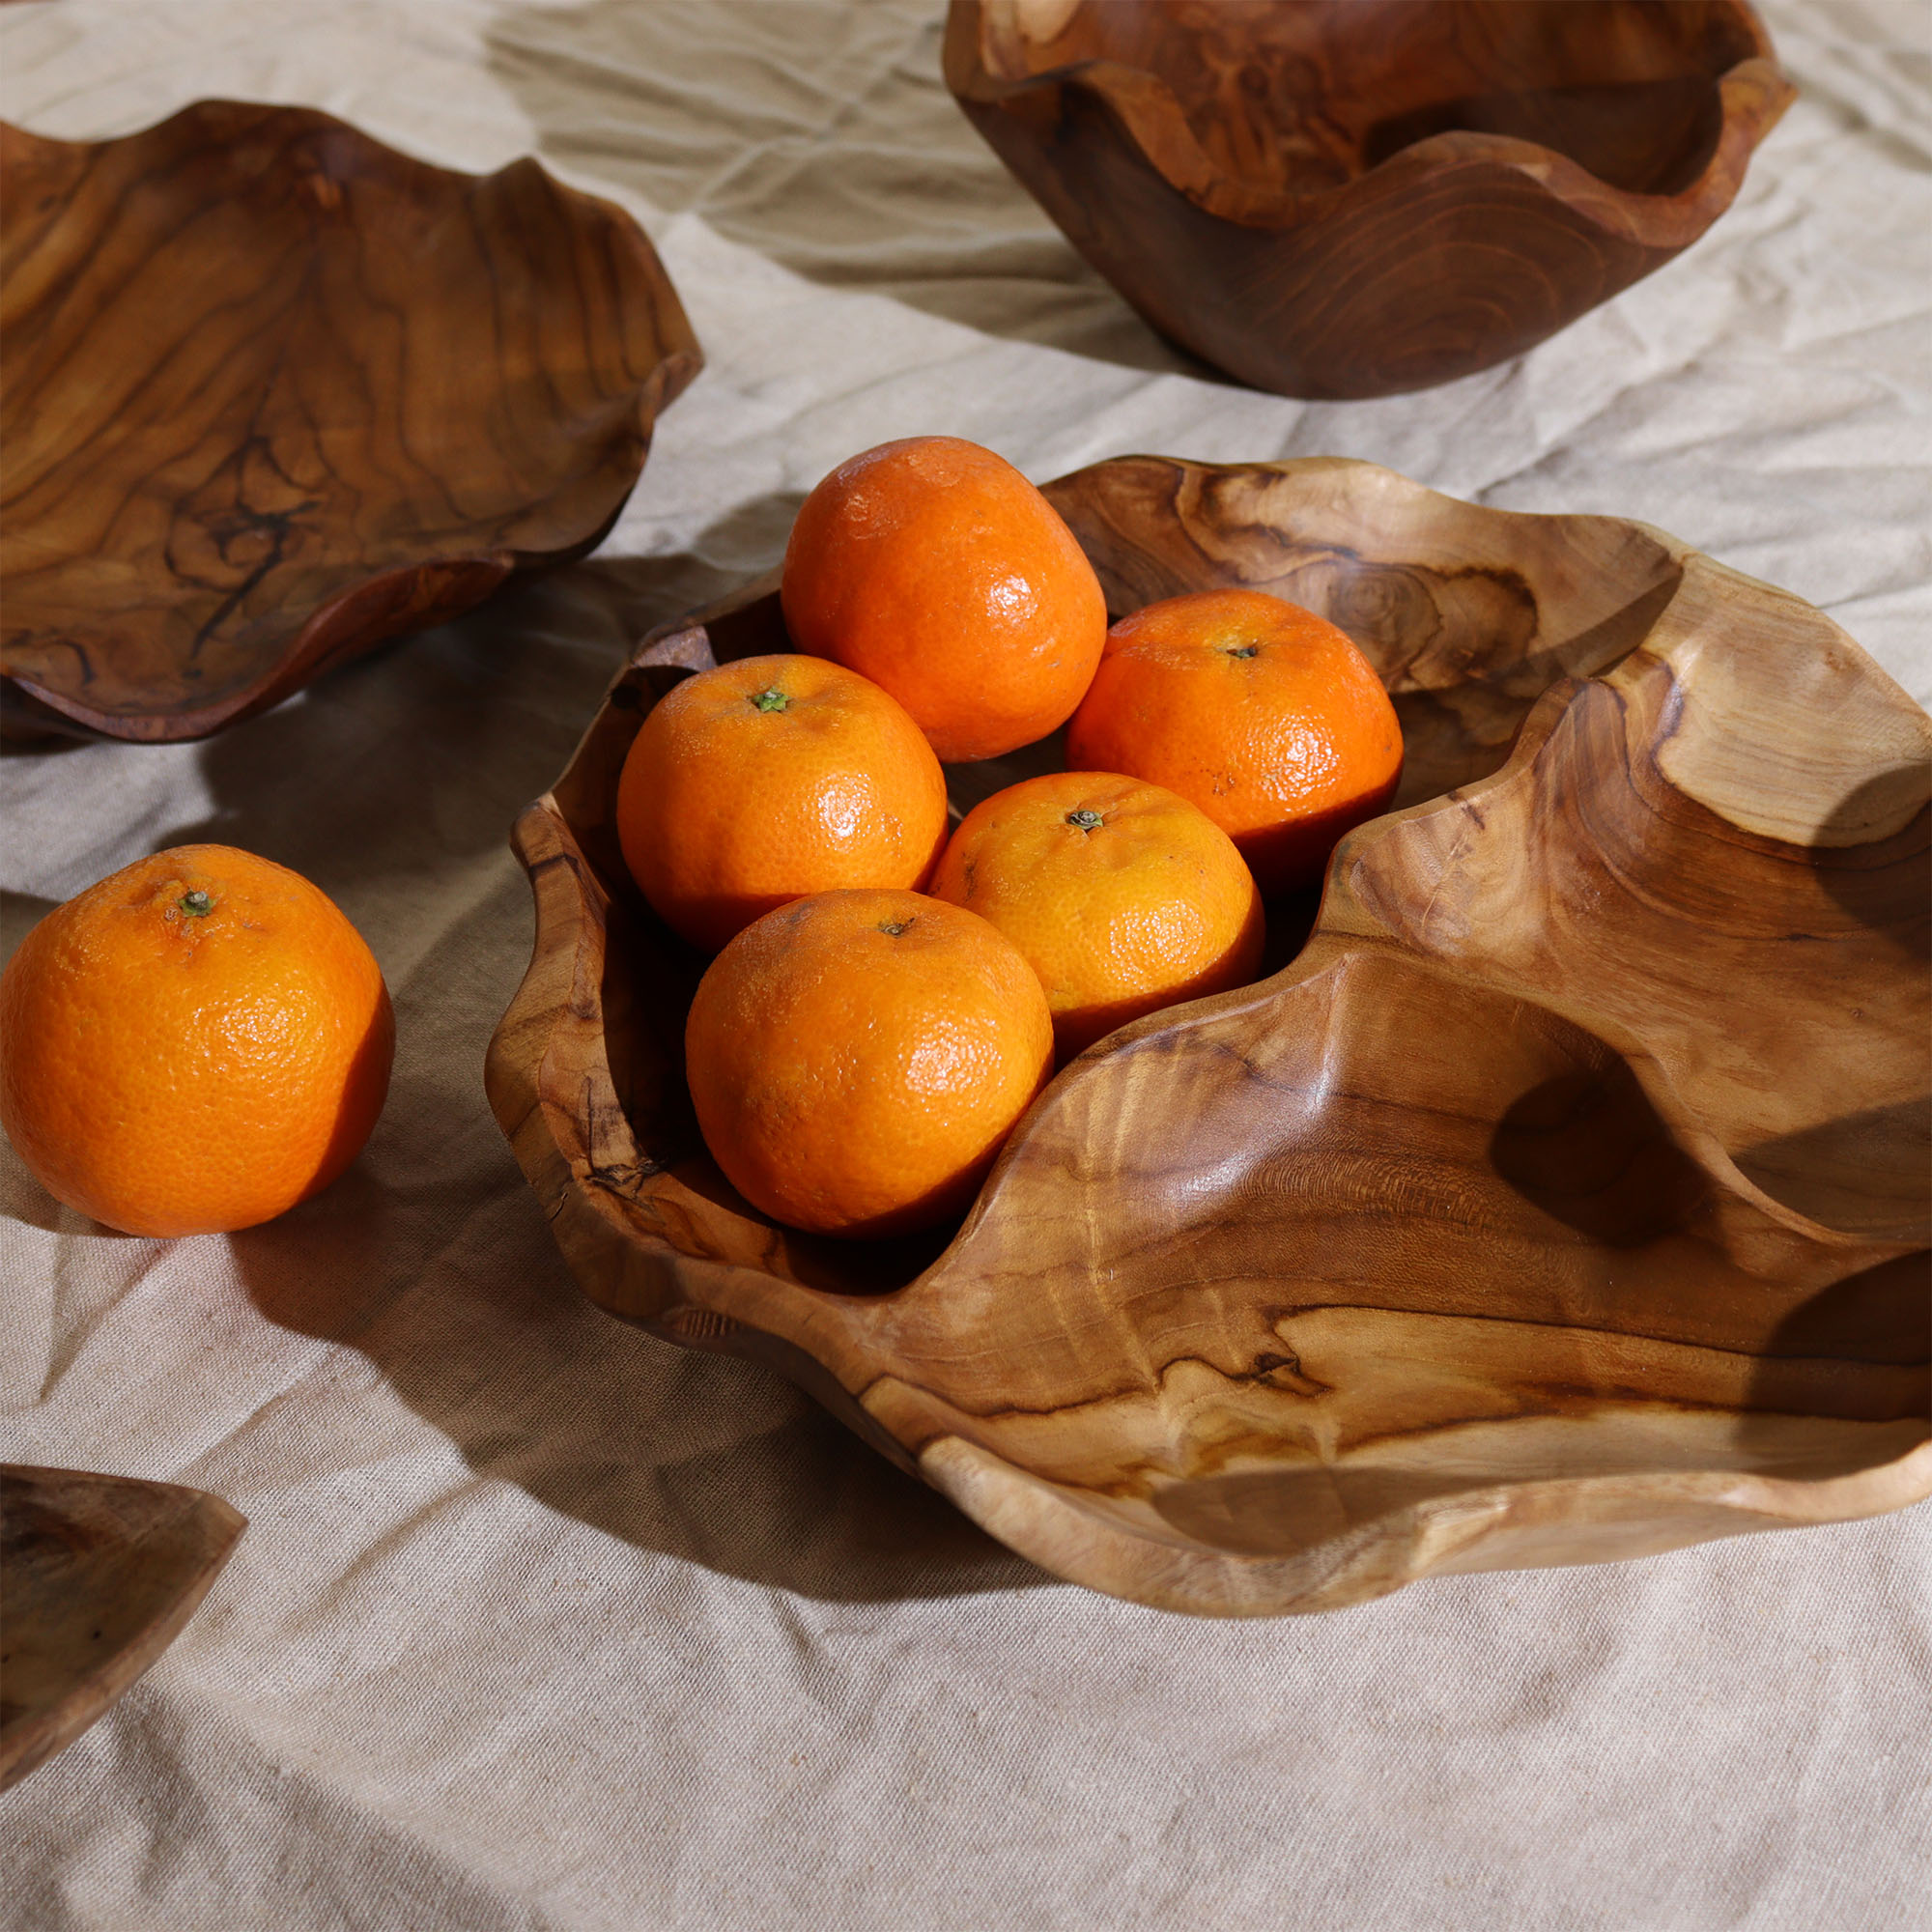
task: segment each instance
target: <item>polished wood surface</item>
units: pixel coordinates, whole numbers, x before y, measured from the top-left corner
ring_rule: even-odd
[[[1523,352],[1673,257],[1730,206],[1753,149],[1793,99],[1761,23],[1739,0],[952,0],[945,50],[946,81],[974,125],[1090,262],[1162,333],[1249,384],[1299,397],[1364,397],[1414,389],[1470,374]]]
[[[244,1528],[243,1518],[218,1498],[193,1489],[88,1472],[0,1464],[0,1789],[5,1789],[70,1744],[149,1667],[179,1633],[212,1584]]]
[[[1398,809],[1344,840],[1307,945],[1262,983],[1134,1024],[1065,1068],[1025,1120],[961,1230],[922,1241],[844,1245],[777,1228],[732,1193],[697,1139],[680,1071],[681,1016],[702,963],[652,918],[624,875],[610,822],[617,771],[642,713],[689,669],[787,644],[771,582],[644,639],[555,788],[516,828],[538,901],[535,956],[489,1056],[490,1097],[579,1280],[602,1306],[668,1339],[771,1362],[1021,1552],[1070,1579],[1173,1609],[1256,1615],[1353,1604],[1432,1573],[1617,1559],[1719,1535],[1876,1513],[1932,1493],[1928,1173],[1931,722],[1828,617],[1643,526],[1606,517],[1531,517],[1459,503],[1368,464],[1327,460],[1219,468],[1141,456],[1102,464],[1046,488],[1096,565],[1116,614],[1164,594],[1238,583],[1289,595],[1345,627],[1394,693],[1412,753]],[[1052,744],[950,775],[958,804],[1056,756]]]
[[[559,185],[528,158],[481,180],[415,162],[322,112],[209,101],[123,140],[81,145],[0,128],[6,188],[0,245],[0,657],[8,723],[153,740],[197,737],[269,706],[340,661],[467,610],[521,567],[580,554],[602,537],[637,480],[656,416],[701,366],[694,335],[647,238],[620,209]]]

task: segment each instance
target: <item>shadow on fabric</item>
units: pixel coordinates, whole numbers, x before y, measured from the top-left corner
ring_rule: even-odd
[[[982,1533],[935,1492],[898,1471],[777,1375],[735,1359],[682,1350],[607,1317],[577,1293],[523,1183],[487,1201],[466,1188],[471,1218],[427,1238],[418,1215],[359,1168],[319,1201],[273,1224],[230,1238],[252,1300],[277,1325],[358,1349],[410,1407],[448,1438],[481,1478],[516,1485],[546,1507],[638,1547],[767,1586],[829,1601],[872,1602],[939,1597],[1038,1585],[1051,1579]],[[401,1250],[420,1257],[421,1273],[405,1280],[388,1257]]]
[[[541,155],[634,191],[666,215],[693,211],[722,236],[820,284],[873,293],[988,334],[1033,342],[1138,370],[1229,380],[1157,335],[1078,254],[977,133],[946,89],[940,70],[944,9],[932,0],[591,0],[578,7],[505,6],[488,28],[489,66],[532,121]]]

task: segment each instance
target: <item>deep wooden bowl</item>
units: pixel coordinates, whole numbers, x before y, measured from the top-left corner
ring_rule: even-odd
[[[77,1738],[158,1658],[200,1604],[246,1525],[241,1515],[216,1496],[189,1488],[82,1471],[6,1464],[0,1466],[0,1791],[7,1788]]]
[[[945,79],[970,120],[1077,248],[1156,329],[1247,384],[1297,397],[1366,397],[1414,389],[1474,373],[1525,351],[1670,259],[1730,206],[1753,149],[1793,99],[1763,27],[1743,0],[952,0],[944,55]]]
[[[335,663],[469,609],[518,568],[582,554],[608,530],[641,470],[655,418],[702,365],[696,340],[649,240],[620,209],[559,185],[527,158],[483,180],[411,160],[323,112],[211,100],[125,139],[81,145],[0,128],[0,345],[8,370],[0,406],[0,644],[8,724],[156,741],[201,736],[273,704]]]
[[[1255,1615],[1350,1605],[1429,1574],[1616,1559],[1740,1531],[1877,1514],[1932,1492],[1926,1251],[1932,997],[1926,973],[1932,722],[1818,611],[1630,521],[1505,513],[1457,502],[1371,465],[1328,460],[1220,468],[1135,456],[1048,485],[1121,612],[1179,591],[1239,583],[1277,591],[1325,613],[1359,640],[1394,693],[1410,754],[1398,810],[1352,832],[1333,855],[1313,937],[1272,979],[1124,1028],[1062,1071],[1019,1127],[961,1229],[924,1244],[840,1244],[778,1228],[733,1192],[700,1145],[681,1075],[682,1015],[702,963],[652,917],[626,877],[611,822],[616,776],[642,715],[691,668],[788,645],[772,581],[643,640],[556,785],[515,829],[538,901],[534,960],[488,1057],[491,1100],[585,1292],[663,1338],[772,1363],[1017,1550],[1076,1582],[1175,1609]],[[952,772],[961,805],[1052,753]]]

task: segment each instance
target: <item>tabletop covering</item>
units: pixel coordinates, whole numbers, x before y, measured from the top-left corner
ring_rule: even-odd
[[[1688,254],[1520,361],[1425,395],[1319,407],[1246,392],[1166,349],[1079,260],[957,114],[939,82],[940,0],[359,0],[310,10],[235,0],[29,0],[0,10],[0,113],[53,136],[104,138],[213,95],[319,105],[424,158],[479,171],[533,151],[560,177],[621,201],[651,231],[707,352],[708,370],[663,420],[645,478],[599,554],[330,677],[270,714],[201,746],[10,750],[0,761],[4,949],[54,902],[160,845],[213,838],[292,864],[330,892],[372,942],[395,996],[401,1041],[389,1108],[361,1162],[322,1199],[262,1230],[171,1243],[118,1236],[58,1208],[0,1146],[0,1455],[206,1487],[251,1522],[207,1604],[153,1672],[81,1741],[0,1801],[0,1920],[16,1927],[793,1928],[1922,1928],[1932,1917],[1932,1513],[1721,1543],[1631,1564],[1435,1581],[1346,1613],[1251,1624],[1181,1619],[1065,1586],[1010,1555],[772,1376],[737,1361],[684,1353],[611,1321],[579,1297],[482,1097],[483,1048],[526,962],[532,915],[505,828],[561,767],[628,640],[775,561],[801,496],[838,459],[885,438],[940,430],[984,441],[1040,479],[1131,449],[1223,461],[1344,453],[1499,507],[1634,515],[1821,605],[1923,703],[1931,694],[1932,11],[1918,0],[1776,0],[1763,11],[1802,98],[1757,156],[1738,205]]]

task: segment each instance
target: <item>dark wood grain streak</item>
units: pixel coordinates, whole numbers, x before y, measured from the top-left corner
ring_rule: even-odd
[[[1752,151],[1793,98],[1762,26],[1743,0],[952,0],[945,49],[946,81],[974,125],[1080,251],[1156,329],[1247,384],[1299,397],[1364,397],[1414,389],[1473,373],[1525,351],[1673,257],[1730,206]]]
[[[1927,1099],[1932,1084],[1925,857],[1932,723],[1816,610],[1622,519],[1507,514],[1454,501],[1370,465],[1328,460],[1222,468],[1131,456],[1047,485],[1120,611],[1179,591],[1240,583],[1296,597],[1350,631],[1403,706],[1411,760],[1398,810],[1352,832],[1332,859],[1313,938],[1270,980],[1126,1028],[1065,1068],[1032,1109],[961,1229],[919,1244],[836,1244],[775,1226],[733,1193],[696,1135],[680,1069],[682,1016],[702,963],[655,921],[625,876],[610,826],[617,770],[648,706],[692,668],[789,643],[770,580],[643,640],[556,786],[516,828],[537,895],[537,952],[489,1059],[490,1097],[583,1287],[602,1306],[672,1341],[771,1360],[1021,1551],[1072,1579],[1168,1607],[1240,1615],[1332,1607],[1450,1570],[1610,1559],[1717,1535],[1879,1512],[1932,1492]],[[1054,758],[1051,745],[950,775],[960,801]]]
[[[80,1735],[156,1660],[199,1605],[242,1534],[244,1519],[216,1496],[180,1486],[80,1471],[0,1464],[0,1791],[14,1783]]]
[[[609,529],[643,466],[655,418],[701,366],[696,339],[647,238],[619,209],[559,185],[528,158],[482,179],[417,163],[319,111],[213,101],[128,138],[88,146],[0,128],[7,193],[0,229],[0,342],[8,371],[0,411],[0,655],[14,722],[153,740],[197,737],[267,707],[344,659],[460,614],[522,568],[582,554]]]

